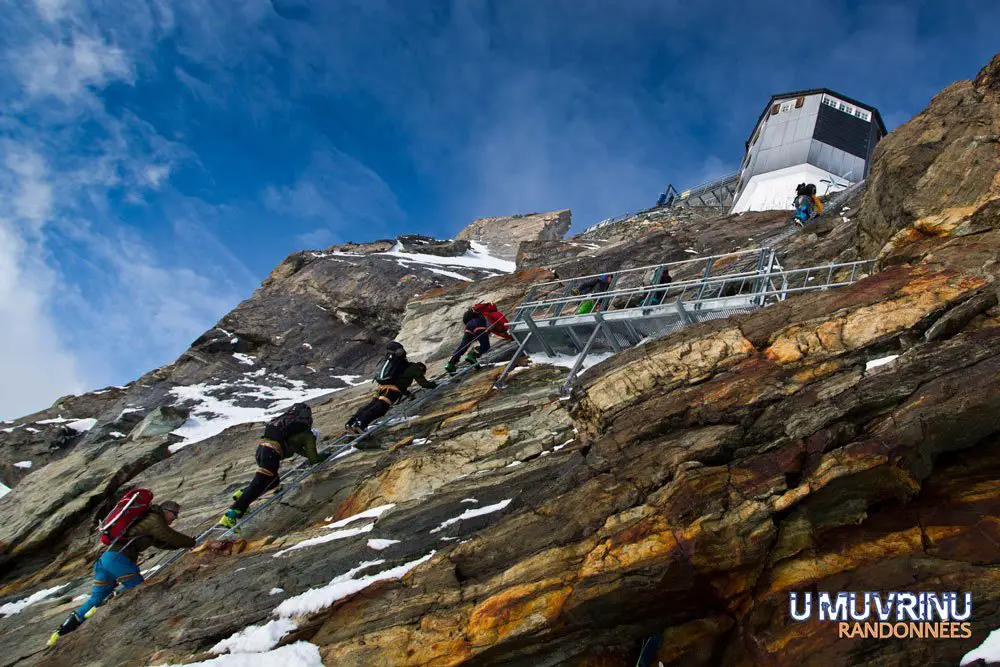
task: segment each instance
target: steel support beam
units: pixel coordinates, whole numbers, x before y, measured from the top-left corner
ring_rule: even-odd
[[[551,346],[544,336],[539,330],[536,324],[529,314],[525,314],[524,319],[525,324],[528,326],[530,334],[534,335],[538,340],[542,346],[547,356],[552,357],[556,356]]]
[[[520,343],[512,358],[494,384],[494,387],[498,389],[502,389],[506,387],[505,381],[508,376],[515,366],[516,363],[523,353],[527,344],[534,334],[530,331]]]
[[[693,324],[696,320],[684,307],[680,297],[678,297],[675,302],[678,314],[684,325],[688,325]]]
[[[583,343],[580,339],[578,334],[577,334],[572,326],[563,327],[568,335],[577,353],[581,352],[583,348]]]
[[[575,378],[597,336],[602,329],[603,321],[599,321],[590,336],[583,350],[579,355],[573,365],[561,390],[565,394],[569,392],[570,385]]]
[[[603,330],[606,338],[616,354],[621,352],[622,348],[615,335],[610,323],[606,322],[602,315],[598,312],[593,313],[598,324],[598,328]]]

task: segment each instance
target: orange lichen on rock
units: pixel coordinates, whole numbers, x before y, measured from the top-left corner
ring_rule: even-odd
[[[983,286],[986,282],[982,279],[943,272],[919,274],[899,291],[896,298],[880,303],[836,314],[827,320],[793,325],[773,335],[771,345],[764,351],[765,357],[781,364],[795,363],[807,357],[820,359],[841,354],[867,346],[881,339],[909,328],[925,317]]]
[[[466,634],[472,646],[486,646],[517,635],[536,631],[549,625],[559,616],[565,602],[572,591],[572,587],[561,585],[561,579],[549,579],[527,584],[518,585],[505,589],[476,605],[469,616]]]

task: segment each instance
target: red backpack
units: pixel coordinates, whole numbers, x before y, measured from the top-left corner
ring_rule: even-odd
[[[130,491],[123,495],[114,508],[102,522],[99,527],[102,544],[110,546],[126,533],[128,529],[149,512],[153,498],[153,492],[147,489],[139,488]]]
[[[493,312],[497,312],[497,306],[493,303],[487,302],[485,303],[478,303],[473,306],[472,309],[476,313],[485,315],[486,313]]]

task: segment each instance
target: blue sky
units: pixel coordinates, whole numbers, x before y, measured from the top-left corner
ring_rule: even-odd
[[[0,337],[0,417],[10,418],[46,406],[60,395],[125,382],[172,359],[252,290],[291,251],[412,231],[448,237],[476,217],[572,207],[576,229],[608,216],[650,205],[667,182],[683,187],[732,170],[742,157],[743,142],[770,93],[825,86],[878,106],[891,129],[921,110],[938,89],[974,74],[999,48],[1000,2],[676,2],[668,0],[425,1],[339,0],[6,0],[0,13],[0,312],[6,324]]]

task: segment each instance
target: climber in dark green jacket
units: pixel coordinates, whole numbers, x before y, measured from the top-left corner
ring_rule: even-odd
[[[267,491],[278,486],[279,480],[278,471],[282,460],[295,455],[305,456],[313,466],[326,458],[317,452],[318,431],[312,428],[312,417],[311,408],[302,402],[294,405],[286,412],[269,422],[265,428],[263,437],[258,441],[255,457],[258,468],[250,483],[233,495],[234,502],[219,522],[220,527],[234,528],[250,505]]]
[[[347,430],[357,434],[363,434],[370,423],[386,414],[392,406],[405,397],[412,396],[409,387],[415,382],[424,388],[433,389],[437,387],[437,383],[426,378],[426,365],[418,362],[410,362],[406,359],[405,352],[399,343],[393,342],[386,347],[396,359],[395,366],[396,370],[389,379],[379,381],[375,396],[358,410],[345,426]]]

